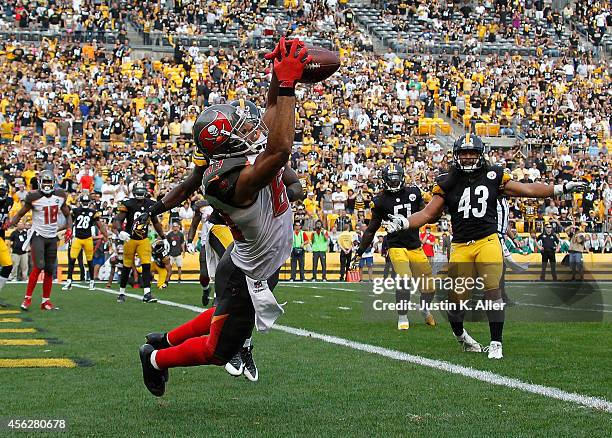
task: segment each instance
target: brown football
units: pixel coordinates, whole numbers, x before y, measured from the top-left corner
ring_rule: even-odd
[[[306,45],[308,52],[312,57],[312,59],[307,65],[304,70],[302,77],[298,82],[309,84],[320,82],[328,78],[338,70],[340,66],[340,61],[337,53],[324,48],[316,46]],[[287,41],[287,50],[290,50],[291,45],[290,41]]]

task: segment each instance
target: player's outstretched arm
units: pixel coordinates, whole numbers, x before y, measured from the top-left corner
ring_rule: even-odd
[[[430,202],[421,210],[413,214],[409,218],[409,229],[417,229],[427,224],[435,221],[442,214],[445,202],[443,197],[437,194],[432,197]]]
[[[104,239],[108,240],[108,229],[106,225],[102,220],[98,220],[95,225],[99,228],[98,229],[104,238]]]
[[[171,209],[180,205],[198,190],[201,185],[203,176],[206,166],[196,166],[186,179],[166,194],[162,200],[158,201],[150,207],[148,212],[150,217],[162,214]]]
[[[291,167],[286,166],[284,170],[282,180],[286,187],[286,191],[290,202],[301,200],[305,199],[305,194],[302,186],[295,171]]]
[[[162,226],[157,217],[158,216],[153,215],[151,218],[153,225],[154,228],[158,235],[161,239],[166,239],[165,233]]]
[[[17,224],[27,212],[31,210],[32,206],[33,205],[26,200],[21,208],[17,213],[12,219],[8,219],[3,225],[3,229],[7,229]]]
[[[311,59],[305,46],[300,46],[298,40],[294,40],[289,51],[287,51],[284,36],[278,44],[278,55],[273,56],[274,62],[274,70],[279,82],[278,96],[276,102],[274,119],[269,121],[268,127],[269,131],[266,148],[257,158],[252,166],[246,167],[240,174],[236,183],[235,194],[232,201],[239,206],[252,202],[259,191],[273,181],[277,176],[280,169],[287,164],[293,143],[295,131],[295,84],[302,76],[305,66]]]
[[[127,216],[127,212],[121,211],[114,217],[113,222],[113,229],[116,234],[118,234],[123,231],[123,224]]]
[[[356,255],[360,257],[370,245],[371,245],[376,233],[381,226],[383,218],[373,209],[371,219],[367,227],[362,236],[360,244],[356,251]]]
[[[66,219],[65,226],[66,232],[64,238],[67,242],[72,236],[72,229],[73,223],[71,211],[69,206],[64,202],[64,204],[62,204],[61,211],[64,215]]]
[[[509,196],[516,197],[544,198],[556,196],[560,196],[564,194],[582,191],[586,188],[586,182],[581,182],[567,181],[562,184],[552,185],[537,183],[522,183],[515,181],[508,181],[504,186],[504,194]]]

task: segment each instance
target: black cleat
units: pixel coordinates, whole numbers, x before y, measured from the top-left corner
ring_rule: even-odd
[[[258,370],[255,363],[253,359],[252,352],[253,346],[243,347],[240,353],[242,361],[244,365],[244,369],[243,373],[247,379],[253,382],[258,381]]]
[[[126,300],[125,295],[126,294],[120,293],[117,297],[117,303],[125,303]]]
[[[154,297],[151,292],[149,292],[143,295],[142,301],[145,303],[155,303],[157,302],[157,298]]]
[[[166,333],[150,333],[145,336],[146,343],[154,347],[154,349],[159,350],[167,348],[171,346],[168,342],[166,337]]]
[[[201,300],[203,307],[209,306],[208,305],[210,301],[210,287],[206,287],[208,288],[202,290],[202,298]]]
[[[167,370],[161,371],[154,368],[150,361],[151,355],[155,350],[154,347],[148,344],[144,344],[139,349],[139,353],[142,367],[144,384],[153,395],[160,397],[165,393],[165,386],[167,379]]]
[[[4,308],[9,307],[9,304],[1,300],[0,301],[0,308]]]
[[[231,375],[235,377],[239,376],[243,373],[244,367],[241,356],[240,352],[237,352],[230,360],[225,366],[226,371]]]

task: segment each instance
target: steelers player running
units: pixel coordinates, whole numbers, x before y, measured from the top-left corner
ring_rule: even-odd
[[[88,194],[83,194],[79,199],[80,206],[72,210],[73,226],[73,238],[70,247],[68,265],[67,281],[62,290],[72,290],[73,274],[77,258],[83,249],[88,267],[89,275],[89,290],[95,290],[95,285],[93,260],[94,248],[92,232],[92,226],[95,225],[100,231],[104,239],[108,239],[108,235],[106,225],[102,222],[100,214],[98,211],[90,207],[91,199]],[[81,273],[82,278],[84,273]]]
[[[160,289],[167,289],[168,281],[172,274],[172,266],[170,262],[169,252],[170,248],[168,240],[157,240],[152,246],[153,268],[157,274],[157,287]]]
[[[5,222],[9,219],[9,214],[13,206],[13,199],[9,194],[9,187],[6,181],[3,178],[0,182],[0,291],[3,289],[12,271],[13,266],[9,249],[5,242],[5,230],[3,226]],[[0,301],[0,307],[4,307],[8,306],[4,302]]]
[[[352,264],[356,268],[363,253],[371,244],[376,232],[390,215],[401,214],[407,217],[423,208],[424,204],[423,194],[419,187],[414,186],[406,187],[404,181],[404,169],[398,164],[391,163],[383,169],[382,176],[384,190],[373,199],[372,217],[362,238]],[[429,305],[433,299],[435,290],[430,286],[426,280],[433,273],[426,255],[422,249],[418,229],[390,232],[387,236],[389,247],[388,253],[396,273],[401,277],[414,277],[421,280],[421,308],[427,325],[435,327],[435,321],[429,310]],[[408,309],[398,310],[398,330],[409,330]],[[396,289],[396,302],[404,304],[410,301],[410,291],[402,289]]]
[[[235,240],[231,250],[225,253],[217,268],[215,283],[218,296],[218,305],[207,310],[192,320],[154,339],[150,337],[140,349],[144,383],[149,391],[158,397],[164,394],[169,368],[209,364],[223,366],[239,351],[255,326],[258,330],[266,331],[283,312],[272,292],[277,282],[280,268],[290,254],[292,237],[292,211],[283,176],[292,148],[295,131],[295,86],[311,58],[303,44],[294,39],[288,51],[283,36],[274,51],[266,56],[274,61],[274,78],[271,84],[273,102],[268,102],[268,110],[274,113],[267,124],[268,132],[260,118],[255,124],[248,117],[245,111],[228,104],[212,105],[199,115],[194,126],[194,138],[198,147],[214,161],[207,169],[202,180],[203,192],[212,206],[218,210],[232,230]]]
[[[125,302],[125,291],[131,270],[134,266],[134,259],[137,254],[141,262],[143,281],[143,303],[153,303],[157,301],[152,294],[150,289],[151,281],[151,243],[148,238],[148,224],[135,221],[139,215],[143,214],[155,203],[148,197],[148,190],[143,182],[136,182],[132,188],[133,197],[123,201],[118,208],[118,213],[114,220],[114,228],[120,239],[125,242],[124,247],[123,263],[120,276],[120,292],[117,298],[117,302],[121,303]],[[159,238],[165,240],[165,235],[156,215],[151,215],[151,220]],[[125,221],[125,230],[123,227]]]
[[[44,271],[41,310],[55,310],[56,308],[50,301],[54,271],[56,267],[59,228],[58,219],[59,214],[63,214],[66,219],[66,230],[64,238],[67,243],[70,239],[72,232],[72,220],[69,207],[66,203],[67,196],[65,190],[55,189],[56,179],[52,171],[44,170],[39,174],[38,185],[39,189],[31,191],[26,195],[23,206],[14,217],[3,224],[4,229],[16,225],[27,212],[32,211],[32,224],[29,235],[32,259],[34,265],[29,277],[24,299],[20,307],[25,311],[31,306],[32,295],[40,273]]]
[[[484,145],[479,137],[467,134],[457,139],[453,146],[453,162],[448,172],[439,176],[433,189],[433,197],[424,209],[407,218],[402,215],[391,215],[391,227],[398,229],[416,229],[436,219],[446,206],[451,214],[453,238],[449,268],[449,276],[454,279],[479,279],[483,286],[486,311],[489,322],[491,341],[487,350],[489,359],[502,359],[502,335],[504,323],[504,306],[500,290],[500,283],[503,267],[503,254],[498,235],[497,199],[501,196],[545,198],[583,190],[585,183],[568,181],[558,185],[549,185],[537,183],[521,183],[511,180],[501,167],[488,165],[484,156]],[[448,310],[449,321],[453,332],[465,351],[481,352],[483,347],[466,332],[463,324],[465,312],[458,304],[467,302],[468,297],[454,289],[449,295],[449,300],[457,306]]]

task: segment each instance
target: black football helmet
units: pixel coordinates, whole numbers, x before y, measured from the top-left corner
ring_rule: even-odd
[[[157,240],[152,246],[152,251],[154,256],[160,260],[166,257],[169,253],[167,241],[163,240]]]
[[[7,183],[4,179],[1,179],[0,182],[0,199],[3,199],[7,197],[9,193],[9,187]]]
[[[483,167],[486,161],[484,156],[485,150],[484,144],[478,136],[467,133],[457,139],[453,145],[453,158],[455,167],[460,170],[466,172],[472,172]],[[461,157],[461,152],[475,152],[478,154],[477,158],[469,158]]]
[[[143,199],[147,196],[148,192],[147,188],[144,182],[139,181],[134,184],[132,191],[134,198],[139,199]]]
[[[39,190],[46,196],[51,196],[55,188],[56,178],[52,171],[48,170],[45,170],[40,173],[38,180]]]
[[[400,190],[404,187],[404,171],[401,165],[392,163],[384,167],[382,174],[382,178],[385,190],[389,192],[396,192]]]
[[[225,158],[241,156],[252,154],[257,154],[263,151],[267,141],[268,131],[256,106],[251,101],[239,100],[228,104],[213,105],[204,110],[198,117],[193,128],[193,138],[200,152],[209,158],[218,160]]]
[[[80,196],[79,201],[82,207],[87,208],[90,206],[91,201],[91,197],[86,193],[85,193]]]

